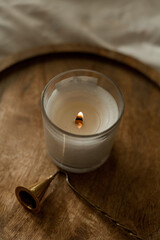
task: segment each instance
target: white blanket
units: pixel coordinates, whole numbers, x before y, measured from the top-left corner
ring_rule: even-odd
[[[10,55],[21,51],[39,46],[50,44],[65,43],[90,43],[95,44],[121,52],[134,57],[155,67],[160,69],[160,0],[133,0],[80,0],[82,1],[74,0],[0,0],[0,61],[9,55]]]

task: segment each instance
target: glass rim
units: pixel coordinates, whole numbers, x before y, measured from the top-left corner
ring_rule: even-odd
[[[63,134],[67,135],[71,137],[86,138],[84,139],[97,137],[109,134],[110,131],[116,127],[119,123],[123,115],[124,111],[125,104],[124,101],[124,97],[122,92],[119,86],[116,82],[111,79],[106,75],[100,72],[94,70],[86,69],[73,69],[66,71],[62,72],[51,79],[50,80],[46,85],[41,95],[41,106],[42,116],[44,116],[47,121],[52,128],[54,128]],[[68,132],[59,127],[50,120],[46,112],[44,105],[44,100],[45,94],[50,85],[59,77],[60,77],[68,73],[77,72],[85,72],[95,73],[98,75],[100,75],[108,81],[114,85],[114,87],[116,87],[120,95],[121,100],[122,104],[122,109],[115,123],[105,130],[101,132],[93,134],[85,135],[76,134]]]

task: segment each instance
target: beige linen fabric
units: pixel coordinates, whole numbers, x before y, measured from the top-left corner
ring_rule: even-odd
[[[4,59],[7,56],[21,51],[39,46],[50,44],[65,43],[90,43],[99,45],[103,47],[110,48],[125,54],[133,56],[138,59],[160,69],[160,0],[133,0],[135,1],[127,0],[80,0],[82,1],[74,0],[0,0],[0,60]]]

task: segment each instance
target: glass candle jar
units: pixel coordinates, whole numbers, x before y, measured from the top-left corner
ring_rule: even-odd
[[[50,80],[43,91],[41,99],[41,106],[44,128],[47,150],[50,157],[57,166],[64,170],[77,173],[81,173],[91,171],[102,165],[109,157],[117,129],[124,110],[124,100],[120,89],[117,84],[101,73],[95,71],[84,69],[75,69],[62,73]]]

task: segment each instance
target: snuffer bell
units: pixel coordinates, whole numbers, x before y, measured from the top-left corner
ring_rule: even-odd
[[[57,174],[61,172],[59,171],[54,174],[50,176],[46,179],[43,181],[39,183],[37,183],[29,187],[29,188],[21,186],[17,186],[15,190],[15,193],[18,200],[21,204],[22,205],[26,208],[32,212],[36,212],[35,213],[40,211],[40,203],[44,195],[50,184]]]

